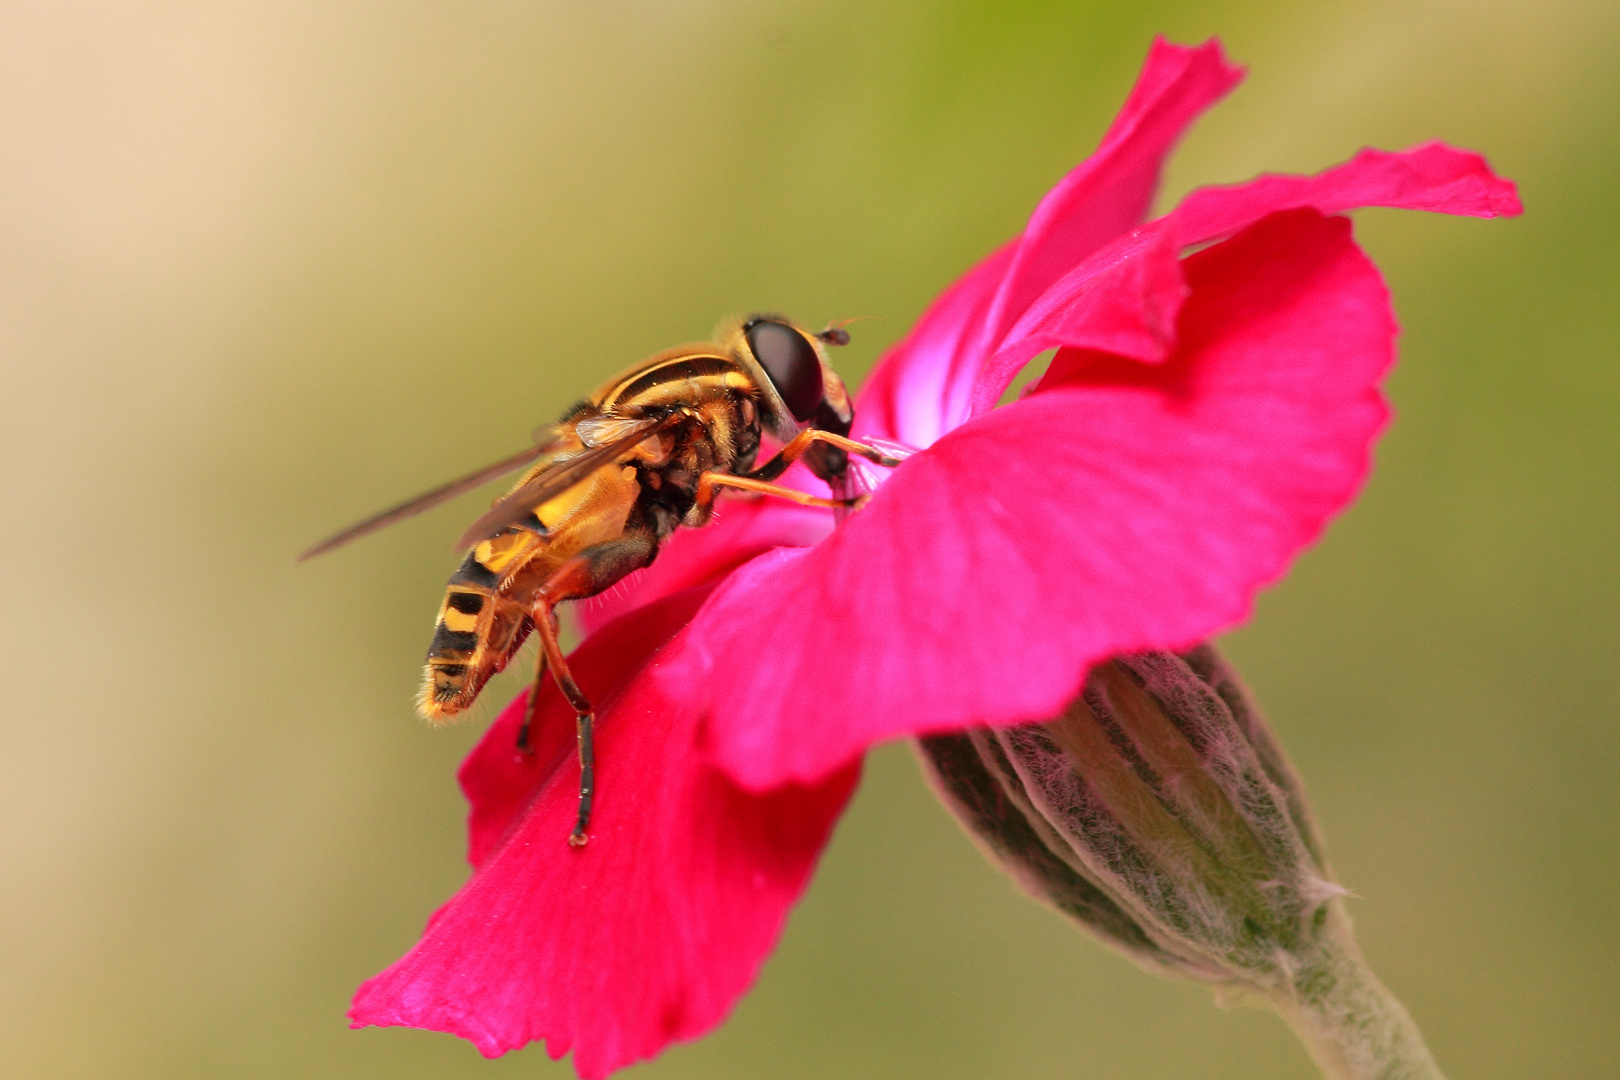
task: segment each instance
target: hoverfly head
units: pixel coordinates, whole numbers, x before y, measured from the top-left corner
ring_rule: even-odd
[[[779,315],[753,315],[742,321],[739,330],[743,349],[768,380],[767,398],[774,397],[787,415],[780,418],[780,434],[811,426],[847,435],[853,417],[847,390],[826,359],[825,346],[847,344],[848,334],[839,327],[820,334],[811,333]]]
[[[822,355],[811,337],[790,323],[773,319],[756,317],[744,324],[743,333],[749,348],[795,420],[801,423],[811,420],[822,400],[824,387]]]

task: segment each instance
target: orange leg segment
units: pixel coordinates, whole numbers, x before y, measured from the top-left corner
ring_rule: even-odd
[[[827,444],[887,468],[894,468],[901,463],[900,459],[884,454],[878,449],[830,432],[812,428],[801,432],[792,439],[769,461],[747,475],[752,478],[763,480],[773,480],[800,458],[816,443]]]
[[[771,483],[817,444],[825,444],[889,468],[897,467],[901,461],[874,448],[839,435],[818,429],[809,429],[799,433],[765,464],[744,475],[709,471],[699,477],[695,495],[699,520],[705,520],[716,496],[716,488],[725,487],[783,498],[802,505],[840,509],[857,508],[865,499],[831,499],[814,496],[798,490]]]
[[[833,508],[845,507],[851,504],[849,500],[821,498],[807,493],[757,479],[752,476],[742,476],[719,472],[707,472],[700,475],[696,490],[696,508],[701,512],[706,512],[712,507],[718,488],[725,487],[784,498],[802,505]]]
[[[524,726],[519,735],[519,749],[526,748],[528,721],[534,714],[541,674],[548,666],[558,687],[576,713],[576,732],[580,770],[578,811],[575,826],[569,837],[570,846],[585,846],[594,797],[594,712],[591,704],[574,679],[559,644],[553,611],[558,602],[593,595],[652,560],[657,542],[652,536],[631,535],[593,546],[561,564],[537,591],[531,617],[542,648],[535,683]]]

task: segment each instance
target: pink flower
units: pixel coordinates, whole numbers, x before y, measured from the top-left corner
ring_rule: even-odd
[[[881,362],[858,399],[855,434],[924,448],[890,475],[863,510],[835,529],[826,512],[767,502],[734,505],[715,526],[678,533],[656,564],[583,613],[591,635],[572,658],[576,677],[598,704],[599,801],[588,848],[567,847],[577,784],[571,712],[549,687],[532,759],[512,752],[521,701],[508,708],[463,766],[474,874],[402,960],[360,987],[350,1016],[356,1024],[402,1024],[455,1032],[493,1056],[541,1038],[554,1058],[572,1049],[580,1076],[595,1079],[714,1027],[754,979],[855,785],[864,748],[895,736],[1043,719],[1061,712],[1095,662],[1126,651],[1186,648],[1244,619],[1254,599],[1357,493],[1388,411],[1377,385],[1393,361],[1396,328],[1385,285],[1339,213],[1361,206],[1393,206],[1486,217],[1519,213],[1516,192],[1476,155],[1433,143],[1395,154],[1369,150],[1319,176],[1273,176],[1194,192],[1168,215],[1143,223],[1166,156],[1185,127],[1241,79],[1214,42],[1190,49],[1159,41],[1102,146],[1041,201],[1024,233],[965,274]],[[1020,367],[1053,347],[1059,352],[1032,394],[993,408]]]

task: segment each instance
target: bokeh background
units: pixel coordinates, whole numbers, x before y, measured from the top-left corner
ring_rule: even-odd
[[[838,362],[856,379],[954,275],[1017,229],[1042,192],[1097,143],[1156,32],[1189,43],[1217,33],[1252,76],[1188,138],[1167,175],[1167,201],[1200,183],[1330,166],[1366,143],[1394,149],[1436,136],[1480,150],[1521,185],[1527,216],[1489,223],[1379,210],[1358,215],[1358,236],[1387,272],[1404,330],[1392,428],[1366,496],[1226,640],[1308,780],[1371,961],[1415,1014],[1453,1079],[1620,1076],[1620,678],[1620,501],[1620,7],[1608,0],[1480,0],[780,3],[660,0],[260,3],[12,1],[0,6],[0,573],[7,683],[0,726],[0,1074],[11,1078],[570,1076],[536,1047],[491,1063],[445,1034],[345,1028],[352,987],[397,957],[466,874],[453,770],[481,725],[430,732],[409,707],[455,536],[476,499],[299,568],[290,555],[351,518],[520,446],[533,428],[603,376],[740,308],[775,307],[808,321],[870,315]],[[1310,1078],[1306,1055],[1270,1014],[1214,1007],[1206,990],[1149,978],[1011,890],[932,802],[905,747],[875,752],[863,789],[757,987],[720,1031],[637,1070],[651,1077]]]

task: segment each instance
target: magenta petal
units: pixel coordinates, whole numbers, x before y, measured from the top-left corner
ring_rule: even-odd
[[[1028,310],[977,376],[972,401],[975,416],[994,407],[1015,375],[1035,356],[1050,348],[1067,347],[1095,350],[1150,363],[1162,362],[1175,346],[1176,318],[1187,291],[1179,260],[1180,241],[1172,223],[1161,219],[1117,238],[1058,280]]]
[[[408,1025],[455,1033],[491,1057],[543,1038],[553,1058],[573,1050],[576,1070],[588,1080],[656,1054],[670,1042],[694,1037],[717,1025],[757,976],[857,780],[856,765],[832,774],[821,784],[750,795],[702,761],[693,749],[698,714],[682,695],[664,695],[657,680],[633,676],[688,619],[704,595],[693,591],[657,603],[605,628],[575,652],[575,673],[599,701],[599,803],[586,848],[568,847],[578,775],[571,753],[573,718],[553,689],[542,704],[542,742],[531,762],[520,762],[512,748],[519,710],[508,709],[467,761],[462,780],[473,802],[471,845],[478,868],[466,886],[434,916],[420,942],[402,960],[361,986],[349,1015],[355,1025]]]
[[[1173,45],[1161,38],[1155,40],[1135,86],[1095,153],[1070,172],[1040,203],[1027,225],[992,317],[998,336],[1019,319],[1034,300],[1084,258],[1144,220],[1156,193],[1164,161],[1189,125],[1241,81],[1244,69],[1228,64],[1216,39],[1194,48]]]
[[[1224,237],[1275,211],[1306,207],[1330,214],[1367,206],[1383,206],[1485,217],[1519,214],[1522,210],[1513,182],[1494,176],[1483,157],[1434,142],[1398,154],[1366,149],[1349,162],[1314,176],[1266,175],[1244,184],[1195,190],[1174,212],[1115,240],[1063,276],[1030,306],[977,376],[972,409],[974,415],[993,407],[1015,374],[1034,356],[1054,346],[1094,350],[1151,363],[1161,361],[1174,343],[1174,318],[1185,290],[1176,262],[1180,247]]]
[[[1383,280],[1352,241],[1347,220],[1298,211],[1274,217],[1184,262],[1191,291],[1180,315],[1178,352],[1160,366],[1123,362],[1068,366],[1070,382],[975,418],[904,463],[864,509],[813,550],[771,553],[742,568],[711,596],[662,676],[707,686],[712,706],[704,746],[730,775],[752,790],[825,776],[874,741],[909,733],[1052,716],[1077,690],[1089,664],[1124,650],[1186,646],[1242,619],[1254,598],[1352,497],[1369,468],[1370,446],[1388,413],[1376,385],[1392,360],[1395,326]]]
[[[599,596],[578,602],[572,615],[588,634],[644,604],[717,579],[749,559],[778,546],[803,547],[815,544],[830,531],[835,521],[829,510],[804,507],[776,499],[746,500],[726,497],[717,506],[714,520],[703,528],[678,530],[664,541],[654,564],[631,575]],[[820,494],[827,495],[826,486],[797,466],[778,482],[808,489],[820,484]]]
[[[990,308],[1016,247],[1010,243],[987,257],[938,297],[907,336],[878,362],[856,399],[856,435],[890,439],[918,448],[929,446],[944,433],[964,422],[971,413],[972,391],[987,349],[985,334]]]
[[[1363,148],[1352,160],[1313,176],[1266,174],[1242,184],[1202,188],[1190,193],[1169,217],[1176,221],[1184,244],[1196,244],[1228,235],[1271,212],[1308,206],[1328,215],[1362,207],[1383,206],[1480,217],[1515,216],[1523,211],[1513,181],[1497,177],[1481,155],[1432,142],[1398,153]]]
[[[1067,175],[1040,203],[1021,237],[985,259],[938,298],[910,334],[878,363],[857,402],[857,432],[924,448],[970,416],[981,365],[1002,348],[1005,331],[1023,317],[1032,302],[1094,252],[1141,222],[1150,207],[1164,160],[1186,127],[1241,80],[1242,70],[1227,64],[1216,40],[1190,49],[1157,39],[1134,88],[1096,152]],[[1010,357],[1023,346],[1017,345],[1002,354]]]

